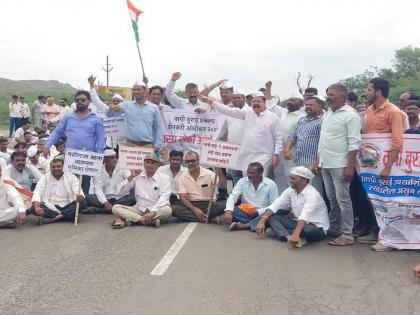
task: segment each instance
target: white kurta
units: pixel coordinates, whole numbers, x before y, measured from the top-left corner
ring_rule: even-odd
[[[4,183],[3,180],[0,180],[0,223],[6,222],[15,218],[16,218],[18,212],[25,213],[25,209],[23,201],[21,197],[15,188],[10,185]]]
[[[220,104],[214,103],[214,108],[221,113],[236,118],[241,119],[245,121],[245,126],[244,135],[241,148],[238,168],[246,174],[247,169],[249,164],[253,162],[260,162],[264,167],[264,176],[266,175],[268,170],[272,163],[272,158],[273,154],[280,154],[283,149],[282,139],[283,137],[279,125],[278,117],[270,111],[266,110],[258,115],[252,110],[247,111],[237,108],[233,108]]]

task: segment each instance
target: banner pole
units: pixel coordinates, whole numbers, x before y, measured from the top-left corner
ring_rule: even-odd
[[[79,211],[80,205],[80,203],[77,199],[76,207],[75,218],[74,222],[74,226],[77,226],[78,224]],[[81,191],[82,182],[83,178],[83,175],[78,175],[79,182],[78,191],[78,195],[80,195]]]

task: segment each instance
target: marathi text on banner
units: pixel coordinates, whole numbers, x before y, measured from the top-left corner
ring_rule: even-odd
[[[226,142],[206,139],[201,139],[201,147],[200,162],[205,165],[223,168],[234,169],[238,169],[238,161],[239,157],[240,145],[230,143]]]
[[[65,153],[65,157],[64,170],[78,175],[94,176],[99,174],[101,170],[102,166],[103,158],[103,154],[88,151],[71,149],[66,149]]]
[[[97,86],[96,88],[98,93],[106,99],[110,99],[112,98],[114,94],[120,94],[123,98],[123,99],[127,101],[131,101],[132,99],[132,88],[126,87],[106,86]]]
[[[382,180],[379,175],[387,161],[389,157],[391,145],[391,134],[367,134],[362,136],[362,144],[359,154],[359,161],[361,166],[360,173],[360,179],[371,200],[380,229],[379,238],[380,242],[384,245],[400,249],[420,249],[420,136],[416,135],[404,135],[404,144],[403,149],[392,169],[391,175],[386,180]]]
[[[125,137],[125,116],[121,115],[123,116],[107,117],[103,118],[103,123],[106,137],[115,137],[120,138]]]
[[[185,151],[190,150],[199,151],[201,142],[201,139],[217,139],[220,135],[226,119],[224,116],[218,113],[210,113],[198,114],[193,112],[189,112],[181,110],[161,110],[162,121],[163,141],[164,145],[168,147],[169,150],[174,150]]]
[[[130,170],[144,170],[143,160],[146,155],[154,153],[154,148],[137,147],[133,147],[120,144],[119,147],[119,167],[123,169]]]

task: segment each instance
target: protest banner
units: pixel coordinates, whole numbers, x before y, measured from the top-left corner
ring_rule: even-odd
[[[92,176],[98,175],[101,171],[103,158],[103,154],[82,150],[70,149],[66,149],[65,153],[64,166],[64,171],[70,172],[78,175],[79,184],[78,189],[78,195],[80,195],[83,175]],[[78,222],[80,204],[77,200],[75,216],[74,226],[77,226]]]
[[[202,139],[201,143],[201,147],[200,162],[205,165],[223,168],[234,169],[238,169],[238,162],[240,149],[240,145],[230,143],[226,142],[206,139]]]
[[[119,147],[119,167],[123,169],[130,170],[144,170],[143,160],[146,155],[155,153],[153,148],[137,147],[133,147],[120,144]]]
[[[360,179],[372,203],[380,230],[378,238],[383,245],[401,249],[420,249],[420,135],[404,135],[404,144],[403,149],[393,167],[389,178],[382,180],[379,176],[389,157],[391,146],[391,134],[367,134],[362,136],[362,145],[359,151],[358,159],[360,163]]]
[[[131,101],[132,99],[132,88],[125,87],[107,86],[96,86],[97,93],[105,99],[109,99],[110,100],[115,93],[120,94],[123,98],[124,100]]]
[[[120,138],[125,137],[125,115],[120,115],[122,116],[108,117],[103,118],[103,123],[106,137],[113,137]]]
[[[94,176],[99,174],[101,170],[102,166],[103,158],[103,154],[99,153],[81,150],[70,149],[66,149],[65,153],[65,157],[64,170],[78,175]]]
[[[224,116],[218,113],[211,113],[197,114],[197,113],[180,110],[167,109],[160,111],[162,119],[163,144],[170,150],[189,151],[187,150],[199,151],[202,138],[203,139],[217,139],[220,137],[222,129],[226,119]]]

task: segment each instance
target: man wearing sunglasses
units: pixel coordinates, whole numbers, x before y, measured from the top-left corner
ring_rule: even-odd
[[[58,141],[60,137],[66,134],[67,137],[65,147],[78,150],[84,150],[94,152],[102,153],[104,148],[104,130],[102,118],[99,117],[88,109],[91,99],[89,92],[81,90],[77,92],[75,96],[76,110],[69,113],[64,116],[49,137],[45,146],[44,152],[44,156],[49,156],[49,148]],[[88,194],[90,183],[90,176],[83,176],[82,188],[85,194]]]

